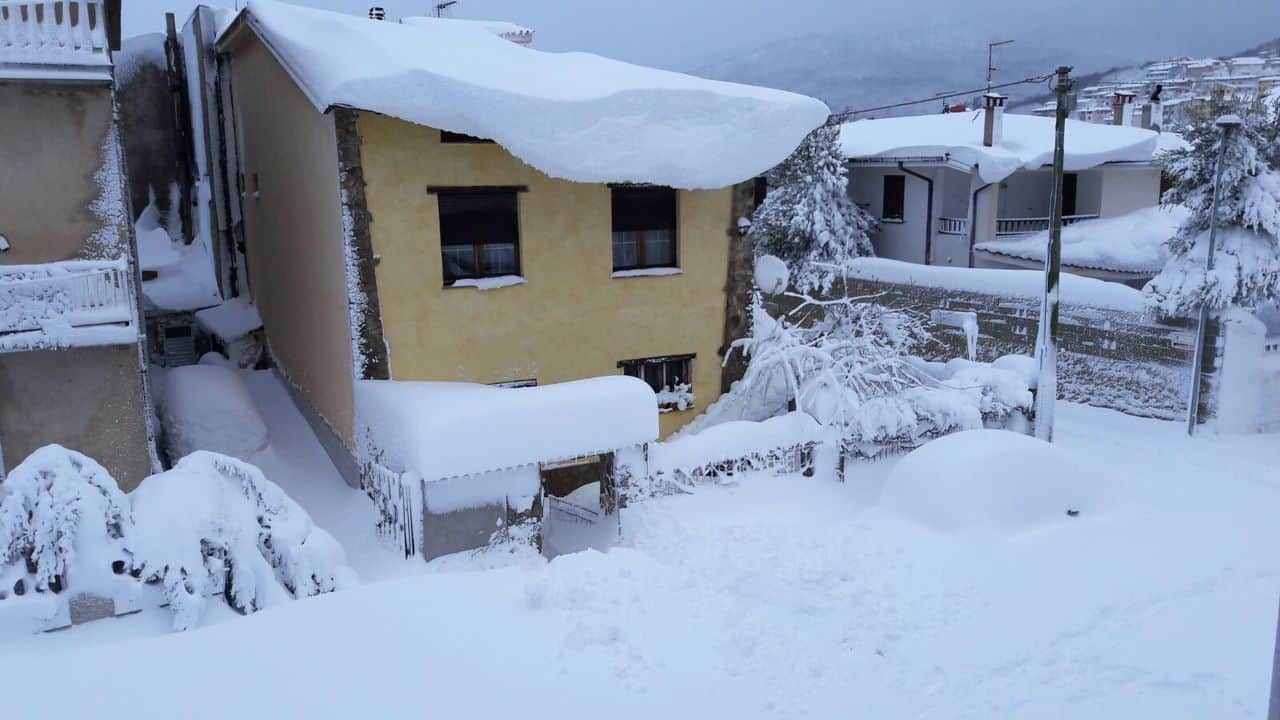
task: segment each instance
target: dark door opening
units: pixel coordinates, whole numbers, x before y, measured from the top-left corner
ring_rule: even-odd
[[[1063,196],[1062,211],[1064,216],[1071,216],[1077,214],[1077,199],[1078,175],[1074,173],[1065,173],[1063,177]]]

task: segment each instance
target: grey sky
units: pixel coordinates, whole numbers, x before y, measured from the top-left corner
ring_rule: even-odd
[[[1009,52],[1035,53],[1048,47],[1069,48],[1076,57],[1067,59],[1089,70],[1121,58],[1129,62],[1172,54],[1212,55],[1228,52],[1280,36],[1280,2],[1273,0],[935,0],[573,0],[461,0],[452,12],[455,17],[506,19],[529,25],[536,29],[536,46],[545,50],[584,50],[631,61],[676,69],[694,69],[797,35],[836,33],[874,44],[883,33],[900,36],[923,22],[934,28],[944,27],[971,43],[1010,35],[1020,40]],[[124,25],[126,35],[162,30],[164,11],[177,12],[180,22],[195,4],[192,0],[126,0]],[[295,0],[302,4],[363,14],[372,3],[384,6],[391,18],[429,13],[436,0]]]

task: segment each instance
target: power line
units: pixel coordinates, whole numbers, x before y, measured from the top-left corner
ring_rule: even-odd
[[[849,109],[831,115],[832,122],[842,122],[851,118],[855,115],[891,109],[932,102],[953,97],[972,95],[989,91],[1018,85],[1043,83],[1053,77],[1053,73],[1030,77],[1015,81],[990,86],[990,88],[980,88],[969,90],[941,93],[929,97],[886,105],[859,109]]]

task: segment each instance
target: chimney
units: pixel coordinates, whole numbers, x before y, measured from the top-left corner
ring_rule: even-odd
[[[990,147],[1000,143],[1002,139],[1002,132],[1004,108],[1006,97],[996,93],[987,93],[983,95],[984,109],[984,131],[983,142],[984,146]]]
[[[1127,91],[1118,91],[1114,92],[1112,99],[1113,118],[1112,125],[1131,125],[1132,121],[1131,114],[1135,93]]]
[[[368,15],[369,19],[382,21],[385,20],[385,11],[384,7],[374,6],[369,8]]]
[[[1162,132],[1163,118],[1163,108],[1161,100],[1161,96],[1163,88],[1161,84],[1157,84],[1147,104],[1144,106],[1142,114],[1142,127],[1158,132]]]

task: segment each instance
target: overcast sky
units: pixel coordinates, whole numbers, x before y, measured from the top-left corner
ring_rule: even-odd
[[[462,0],[450,11],[453,17],[512,20],[535,28],[535,46],[545,50],[584,50],[635,62],[677,69],[693,69],[784,38],[817,33],[844,33],[873,39],[880,31],[907,32],[922,19],[937,28],[940,24],[971,40],[1015,37],[1028,49],[1040,42],[1076,47],[1085,58],[1095,50],[1100,58],[1128,57],[1133,61],[1177,54],[1218,55],[1280,36],[1280,0],[916,0]],[[163,12],[176,12],[180,24],[196,3],[190,0],[125,0],[125,36],[164,29]],[[430,13],[436,0],[295,0],[300,4],[364,14],[372,3],[386,7],[389,19]]]

